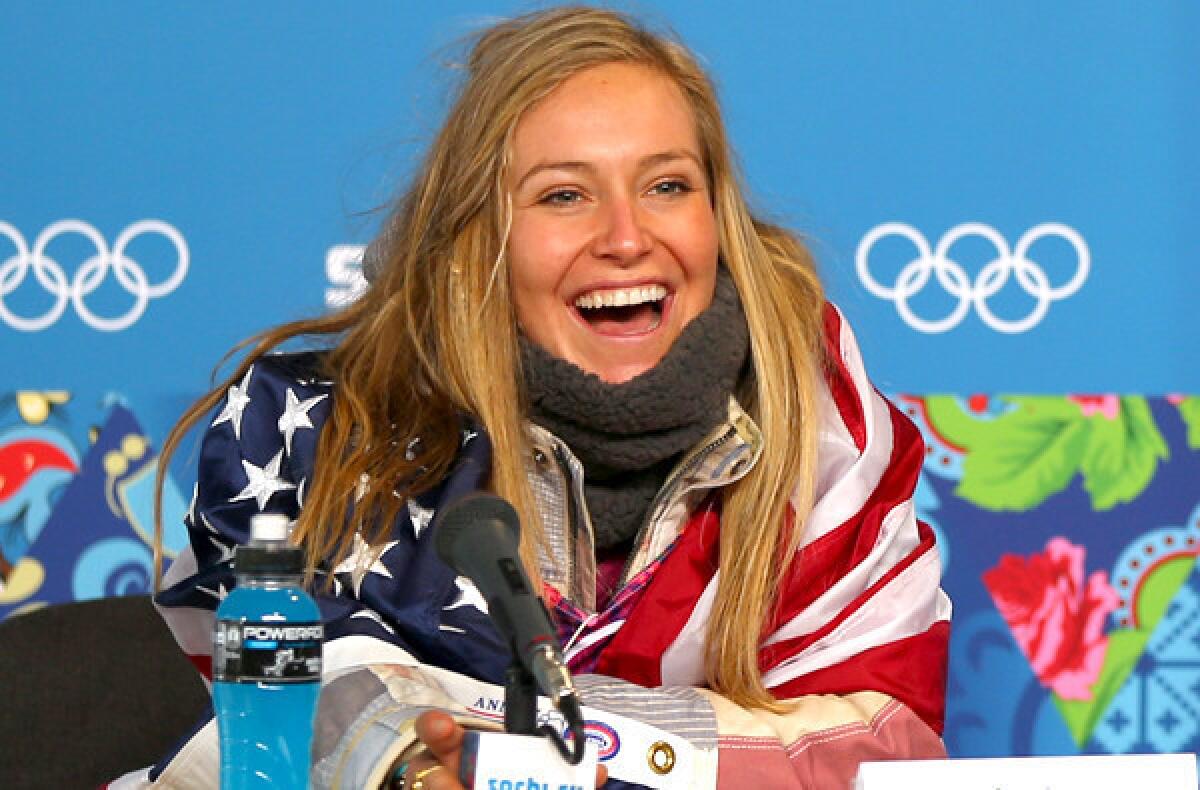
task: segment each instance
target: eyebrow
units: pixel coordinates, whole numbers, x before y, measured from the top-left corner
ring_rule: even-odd
[[[682,159],[690,160],[703,170],[705,165],[696,154],[686,149],[673,149],[643,157],[638,163],[638,169],[642,170]],[[583,161],[568,160],[553,162],[542,162],[534,166],[521,177],[516,186],[514,191],[518,190],[531,178],[539,173],[549,170],[586,171],[593,169],[593,165]]]

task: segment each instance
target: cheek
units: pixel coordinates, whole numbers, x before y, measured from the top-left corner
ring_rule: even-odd
[[[682,252],[685,266],[694,274],[701,276],[711,272],[715,276],[716,261],[719,253],[719,241],[715,215],[706,201],[697,200],[686,214],[679,216],[672,224],[670,234]]]
[[[565,273],[565,261],[569,260],[569,248],[554,227],[547,227],[540,223],[528,221],[515,223],[509,235],[508,252],[511,281],[515,290],[522,290],[530,294],[550,294],[557,288]]]
[[[522,281],[514,275],[513,282],[513,302],[518,326],[531,338],[544,344],[548,323],[548,317],[552,312],[549,305],[551,295],[546,289],[528,281]]]
[[[538,239],[545,239],[532,228],[522,228],[520,234],[515,226],[509,243],[509,281],[518,324],[531,338],[543,342],[549,318],[553,313],[551,306],[560,301],[558,290],[561,279],[561,267],[557,266],[553,247]]]
[[[693,297],[689,301],[697,313],[707,308],[711,302],[714,293],[719,256],[719,245],[715,228],[710,218],[707,223],[702,222],[693,225],[691,233],[683,236],[684,246],[680,257],[683,265],[689,286],[693,291]]]
[[[509,244],[509,277],[515,300],[519,310],[522,303],[527,303],[541,292],[545,291],[550,278],[547,266],[541,265],[545,258],[544,253],[528,242],[529,237],[521,238],[514,235]]]

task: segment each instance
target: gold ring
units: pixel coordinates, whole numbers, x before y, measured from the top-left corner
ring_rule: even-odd
[[[424,781],[426,776],[444,767],[439,764],[434,766],[415,772],[412,783],[407,790],[424,790]]]

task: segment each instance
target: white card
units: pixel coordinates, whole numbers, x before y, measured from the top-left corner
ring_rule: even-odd
[[[475,790],[594,790],[597,759],[596,747],[591,743],[587,744],[583,758],[578,765],[570,765],[561,755],[549,737],[473,731],[467,731],[463,749],[461,778],[465,787]]]
[[[1011,758],[992,758],[862,763],[854,786],[856,790],[1009,790],[1126,790],[1130,788],[1152,788],[1156,790],[1192,790],[1197,787],[1197,759],[1195,754],[1149,754]]]

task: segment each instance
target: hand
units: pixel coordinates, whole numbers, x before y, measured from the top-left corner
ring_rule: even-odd
[[[435,766],[440,768],[424,775],[423,790],[465,790],[458,779],[461,753],[465,730],[447,714],[439,711],[429,711],[420,715],[416,721],[416,734],[426,749],[411,760],[405,773],[406,777],[405,789],[411,788],[414,778],[420,773]]]
[[[406,772],[406,787],[411,787],[414,778],[419,772],[437,766],[441,768],[424,775],[423,790],[465,790],[459,780],[459,768],[465,730],[446,713],[439,711],[427,711],[417,718],[415,726],[417,737],[427,749],[409,762]],[[604,766],[597,766],[596,787],[601,787],[607,780],[607,771]]]

